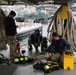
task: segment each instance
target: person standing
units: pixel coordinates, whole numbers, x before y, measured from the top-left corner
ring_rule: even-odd
[[[16,27],[15,23],[14,18],[16,15],[17,14],[13,11],[11,11],[7,17],[6,16],[4,22],[5,20],[5,31],[7,42],[10,46],[10,57],[15,57],[19,56],[19,54],[15,52],[16,46],[16,36],[17,30],[16,32]]]
[[[6,50],[7,48],[6,43],[7,45],[5,32],[4,25],[4,17],[6,16],[3,10],[0,8],[0,50]]]

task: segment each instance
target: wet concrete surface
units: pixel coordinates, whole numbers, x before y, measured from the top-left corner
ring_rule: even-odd
[[[12,67],[12,68],[9,69],[12,69],[13,68],[11,65],[7,65],[6,67],[6,65],[5,63],[4,66],[5,68],[4,67],[2,72],[0,72],[0,75],[8,75],[9,72],[10,75],[76,75],[76,65],[74,64],[75,67],[73,71],[69,70],[70,69],[65,70],[61,69],[56,71],[51,72],[48,74],[44,74],[44,72],[37,70],[33,69],[33,64],[35,63],[31,63],[29,64],[18,64],[20,65],[13,64],[13,66],[16,66],[16,69],[12,70],[12,72],[8,69],[6,68],[8,66]],[[33,46],[33,50],[31,51],[28,50],[28,44],[25,43],[28,43],[27,42],[28,38],[24,38],[23,40],[20,40],[20,45],[24,45],[22,47],[21,46],[21,51],[24,50],[26,50],[26,53],[23,55],[28,56],[32,58],[33,58],[39,55],[41,51],[40,47],[39,46],[39,51],[36,51],[34,47]],[[9,55],[10,53],[9,47],[7,50],[0,51],[0,54],[1,52],[4,56],[9,58],[11,56]],[[3,74],[4,69],[6,69],[7,69],[8,73],[4,73]],[[43,31],[44,35],[45,37],[46,35]],[[3,64],[0,64],[1,66],[0,67],[2,67]],[[26,44],[26,45],[25,45],[23,44]],[[45,31],[45,30],[44,29],[44,31]],[[67,62],[68,64],[68,61]],[[11,72],[11,73],[10,74],[10,72]]]
[[[11,74],[9,69],[7,69],[8,73],[5,74],[5,73],[4,74],[3,73],[2,74],[0,73],[0,75],[8,75],[8,73],[10,73],[10,75],[44,75],[44,72],[38,70],[33,69],[33,65],[34,63],[30,63],[30,64],[18,64],[19,65],[13,64],[13,66],[17,66],[17,68],[15,70],[13,70],[12,74]],[[74,65],[75,66],[74,70],[72,71],[68,69],[67,70],[63,70],[64,69],[57,70],[49,73],[51,73],[45,74],[45,75],[76,75],[76,65]],[[26,49],[26,52],[25,55],[33,58],[39,55],[41,51],[40,51],[40,48],[39,48],[39,51],[37,51],[34,49],[34,46],[32,51],[29,51],[27,50],[27,47],[25,49]],[[8,55],[9,54],[9,50],[6,51],[2,51],[2,52],[5,56],[10,56]],[[8,65],[8,66],[11,66],[11,65]],[[0,66],[1,68],[2,66]],[[68,63],[68,60],[67,63]],[[3,71],[4,71],[4,68]],[[2,65],[3,65],[3,64]],[[5,66],[6,67],[6,66]],[[6,69],[6,68],[5,69]]]

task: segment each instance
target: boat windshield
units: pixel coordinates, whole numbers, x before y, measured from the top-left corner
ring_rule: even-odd
[[[15,18],[16,22],[24,22],[25,19],[22,17],[17,17]]]

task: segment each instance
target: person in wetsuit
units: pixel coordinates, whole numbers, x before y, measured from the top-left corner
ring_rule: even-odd
[[[29,37],[28,42],[28,44],[29,48],[28,46],[29,50],[32,50],[32,43],[37,51],[38,50],[38,46],[39,47],[42,40],[42,35],[40,33],[39,29],[36,29],[34,33]]]

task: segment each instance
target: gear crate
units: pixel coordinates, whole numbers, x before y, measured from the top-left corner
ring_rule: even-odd
[[[73,54],[69,54],[63,53],[63,69],[65,70],[69,68],[70,70],[74,70],[74,55]]]

